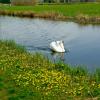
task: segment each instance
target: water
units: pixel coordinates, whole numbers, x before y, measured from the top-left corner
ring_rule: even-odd
[[[66,63],[73,65],[85,65],[91,71],[95,70],[96,68],[100,67],[100,25],[89,25],[83,26],[73,22],[54,21],[45,20],[41,19],[31,19],[25,18],[11,17],[7,17],[1,16],[0,19],[0,39],[2,39],[13,40],[22,45],[26,47],[26,49],[30,52],[41,52],[52,60],[55,61],[62,60]],[[63,40],[65,45],[66,53],[62,54],[63,53],[52,53],[49,48],[50,41],[51,42],[55,40]]]

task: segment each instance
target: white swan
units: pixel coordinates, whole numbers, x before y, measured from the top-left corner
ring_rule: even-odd
[[[50,47],[53,51],[58,52],[65,52],[63,41],[62,40],[60,41],[54,41],[50,43]]]

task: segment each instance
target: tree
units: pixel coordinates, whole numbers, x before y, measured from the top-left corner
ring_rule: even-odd
[[[10,0],[0,0],[0,3],[10,3]]]

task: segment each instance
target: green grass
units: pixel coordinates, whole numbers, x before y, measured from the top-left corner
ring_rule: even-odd
[[[100,96],[100,72],[99,68],[94,74],[89,74],[87,70],[82,68],[79,66],[78,66],[74,68],[71,66],[66,64],[60,63],[55,63],[55,64],[50,61],[41,54],[37,53],[35,54],[31,54],[27,52],[26,52],[25,48],[22,47],[18,45],[12,41],[0,41],[0,99],[3,100],[78,100],[83,99],[83,100],[99,98]]]
[[[100,16],[100,3],[85,3],[81,4],[83,3],[80,3],[76,4],[67,4],[63,5],[65,4],[53,5],[42,5],[28,6],[0,6],[0,10],[4,10],[17,11],[32,11],[38,13],[50,12],[54,12],[59,13],[65,16],[74,17],[81,14],[85,15],[94,16]]]

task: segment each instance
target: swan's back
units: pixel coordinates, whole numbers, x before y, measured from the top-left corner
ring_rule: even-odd
[[[63,41],[54,41],[50,43],[50,47],[53,51],[58,52],[65,52]]]

